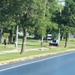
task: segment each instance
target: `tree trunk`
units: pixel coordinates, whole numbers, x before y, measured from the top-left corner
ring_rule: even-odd
[[[0,43],[2,43],[2,30],[0,30]]]
[[[66,32],[66,37],[65,42],[65,46],[66,48],[68,44],[68,40],[69,36],[68,32]]]
[[[61,33],[60,41],[61,40],[63,40],[63,37]]]
[[[20,54],[24,53],[26,49],[26,45],[27,33],[27,28],[23,28],[23,37],[22,46]]]

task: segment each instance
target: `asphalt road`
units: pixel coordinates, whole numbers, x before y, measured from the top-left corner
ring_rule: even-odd
[[[29,60],[21,62],[11,64],[2,66],[0,66],[0,75],[75,75],[75,52],[71,52],[62,54],[57,55],[49,56],[44,57],[31,60]]]

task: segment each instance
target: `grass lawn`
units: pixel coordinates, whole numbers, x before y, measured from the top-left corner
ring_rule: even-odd
[[[24,53],[25,54],[20,55],[20,53],[16,53],[6,54],[0,55],[0,61],[13,59],[23,57],[28,57],[29,56],[41,54],[49,53],[53,52],[51,53],[56,52],[65,51],[69,49],[75,49],[75,40],[70,40],[68,44],[68,47],[65,48],[64,45],[64,41],[61,41],[59,46],[57,47],[45,50],[29,51]],[[35,48],[42,47],[40,45],[40,41],[36,40],[27,40],[27,48]],[[0,51],[3,50],[9,50],[14,49],[14,45],[13,44],[9,45],[8,45],[5,49],[3,44],[0,44]],[[48,46],[49,44],[49,42],[44,42],[43,46]],[[21,44],[21,39],[19,39],[19,49],[21,46],[20,47]]]
[[[52,49],[41,51],[42,50],[38,51],[31,51],[25,52],[25,53],[21,55],[20,53],[14,53],[8,54],[0,55],[0,61],[12,59],[16,58],[25,57],[31,56],[34,55],[43,54],[51,52],[59,52],[61,50],[59,49],[64,50],[66,49],[64,48],[60,48],[58,49],[57,47],[56,49]]]
[[[36,55],[40,54],[53,53],[57,52],[57,53],[61,51],[65,51],[69,49],[73,49],[74,48],[66,47],[68,48],[61,47],[57,47],[55,48],[44,50],[31,51],[25,52],[24,54],[16,53],[12,53],[8,54],[0,55],[0,61],[13,59],[22,57],[26,57]]]
[[[12,50],[16,48],[15,47],[13,44],[8,44],[5,48],[4,44],[0,44],[0,51]]]
[[[27,48],[28,49],[33,48],[37,48],[42,47],[40,45],[40,41],[38,40],[31,39],[27,39],[26,49]],[[6,48],[5,46],[4,48],[4,44],[0,44],[0,51],[11,50],[15,49],[15,45],[13,44],[7,44]],[[22,43],[22,39],[19,39],[18,42],[18,48],[21,49]],[[44,42],[43,46],[48,46],[50,44],[48,42]]]

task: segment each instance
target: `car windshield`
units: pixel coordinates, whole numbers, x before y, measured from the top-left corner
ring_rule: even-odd
[[[56,40],[53,40],[53,42],[56,42]]]

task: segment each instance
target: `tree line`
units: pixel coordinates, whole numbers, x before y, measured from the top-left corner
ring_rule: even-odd
[[[65,37],[65,48],[67,45],[68,37],[70,32],[73,33],[74,33],[75,29],[74,27],[75,23],[75,0],[65,0],[65,4],[63,7],[62,4],[59,4],[59,0],[1,0],[0,3],[0,42],[1,44],[2,34],[2,33],[7,32],[9,33],[9,40],[11,44],[12,41],[13,33],[16,33],[16,28],[18,24],[19,28],[23,33],[23,40],[22,44],[21,53],[23,53],[25,49],[26,46],[27,32],[31,33],[29,34],[34,34],[36,38],[41,38],[42,42],[41,40],[41,45],[43,44],[43,40],[46,35],[46,34],[51,33],[54,37],[58,36],[56,34],[58,33],[58,29],[60,28],[61,38],[62,40],[62,37]]]

